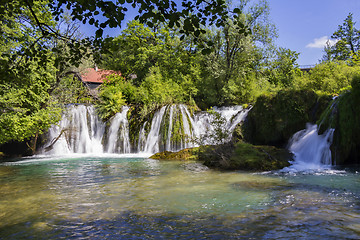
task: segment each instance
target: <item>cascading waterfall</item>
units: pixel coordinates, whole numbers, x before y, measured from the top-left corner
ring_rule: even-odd
[[[190,140],[200,138],[210,132],[214,131],[213,127],[211,124],[213,117],[212,115],[206,112],[198,112],[195,114],[191,114],[187,106],[181,104],[162,107],[158,112],[156,112],[151,122],[151,126],[150,131],[146,137],[145,127],[150,123],[145,122],[139,133],[138,147],[137,148],[138,152],[148,153],[152,153],[160,151],[177,151],[183,149],[198,146],[195,142]],[[230,133],[233,132],[237,124],[244,120],[249,110],[245,109],[241,106],[234,106],[230,107],[213,108],[217,112],[225,119],[225,127]],[[204,144],[212,144],[212,141],[205,141]],[[228,142],[231,138],[231,136],[229,136]]]
[[[42,151],[44,154],[57,155],[80,153],[93,153],[100,154],[105,152],[112,153],[130,153],[130,144],[128,132],[128,126],[127,115],[128,107],[124,107],[121,113],[117,113],[110,121],[109,128],[107,129],[106,124],[97,115],[93,106],[77,105],[69,105],[67,110],[63,115],[62,119],[58,124],[51,127],[46,137],[50,140],[45,146]]]
[[[49,131],[48,138],[52,140],[44,150],[51,148],[48,152],[51,154],[57,155],[73,153],[92,153],[103,152],[103,146],[101,142],[105,129],[105,125],[96,115],[93,107],[81,105],[70,105],[58,125],[54,125]]]
[[[97,115],[93,106],[75,105],[70,105],[60,122],[49,130],[48,135],[49,142],[45,146],[43,150],[43,154],[50,154],[59,155],[77,153],[129,153],[132,151],[139,153],[154,153],[165,150],[170,151],[177,151],[186,148],[196,146],[196,144],[188,139],[198,138],[213,130],[211,125],[212,115],[206,112],[199,112],[191,114],[188,106],[179,104],[181,105],[171,105],[163,107],[155,113],[151,121],[145,121],[137,134],[138,138],[135,146],[131,146],[129,135],[129,124],[127,118],[129,107],[123,107],[122,112],[118,113],[106,123],[102,122]],[[215,108],[213,109],[226,119],[226,124],[225,128],[232,132],[238,123],[244,120],[249,110],[238,106],[230,107]]]
[[[151,129],[147,137],[147,139],[145,145],[144,152],[151,153],[155,153],[159,151],[159,134],[161,126],[162,119],[164,115],[166,107],[162,107],[159,111],[155,113],[151,126]]]
[[[130,153],[131,151],[130,141],[129,134],[129,130],[127,118],[127,114],[129,109],[129,107],[125,106],[122,111],[121,113],[117,113],[112,120],[110,126],[109,130],[107,148],[106,152],[109,153]]]
[[[331,146],[334,129],[329,129],[321,135],[318,134],[318,129],[317,125],[307,124],[307,128],[296,133],[293,136],[289,142],[289,149],[294,155],[294,160],[293,164],[290,168],[297,170],[319,169],[331,166],[332,164],[330,145]]]
[[[172,149],[171,140],[171,134],[173,123],[173,118],[174,106],[172,105],[170,106],[169,115],[169,126],[167,134],[168,134],[168,138],[166,140],[166,149]]]
[[[226,126],[225,127],[231,132],[233,132],[238,123],[244,120],[247,115],[248,111],[243,111],[243,107],[241,106],[235,106],[231,107],[223,107],[219,108],[215,107],[214,110],[215,111],[219,113],[220,113],[221,116],[225,118],[226,122]]]

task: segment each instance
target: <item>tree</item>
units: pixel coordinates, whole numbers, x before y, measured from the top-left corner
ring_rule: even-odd
[[[331,37],[333,39],[337,41],[332,47],[326,46],[325,52],[326,50],[327,54],[331,56],[331,60],[348,60],[360,50],[360,31],[354,27],[356,23],[353,20],[353,14],[349,12],[349,14],[344,21],[342,25],[339,25],[337,31],[335,31]]]
[[[39,37],[39,28],[33,26],[34,19],[31,13],[26,9],[22,12],[16,12],[12,14],[1,6],[0,11],[9,13],[1,19],[0,54],[0,140],[0,144],[13,140],[21,141],[40,134],[52,124],[60,119],[60,109],[54,106],[54,102],[49,93],[50,85],[55,82],[55,77],[56,69],[54,66],[54,57],[49,50],[33,45],[35,41],[44,46],[50,43]],[[32,10],[38,15],[42,22],[46,22],[50,27],[54,24],[46,8],[39,2],[34,2],[34,7]],[[27,58],[23,56],[32,54],[33,58]]]
[[[316,91],[320,91],[329,94],[338,94],[342,91],[350,86],[352,78],[360,73],[360,66],[350,66],[344,61],[326,61],[318,64],[312,69],[310,74],[305,74],[296,82],[302,90],[303,88]]]
[[[299,55],[296,51],[292,51],[292,50],[280,47],[277,51],[277,55],[275,59],[271,62],[270,68],[267,69],[267,70],[269,77],[269,81],[273,84],[288,87],[289,85],[290,87],[293,82],[295,76],[301,72],[298,68],[297,60]]]
[[[107,120],[116,114],[116,113],[121,112],[123,106],[126,105],[125,99],[124,99],[121,91],[119,91],[119,85],[123,79],[121,76],[113,75],[111,75],[107,77],[107,81],[101,86],[101,90],[99,94],[99,100],[97,104],[96,105],[96,110],[99,115],[102,119],[106,121]]]
[[[39,35],[28,48],[32,51],[27,51],[24,56],[29,57],[33,57],[34,53],[33,48],[37,45],[44,47],[47,45],[38,40],[41,39],[54,39],[70,40],[69,45],[75,54],[66,57],[65,61],[77,65],[81,60],[81,55],[90,54],[86,49],[91,46],[104,50],[101,46],[107,42],[102,39],[104,29],[108,27],[112,28],[121,27],[121,23],[125,18],[129,6],[138,9],[138,15],[134,18],[151,27],[160,23],[166,23],[171,28],[175,26],[181,28],[180,32],[183,36],[192,35],[196,41],[199,38],[200,34],[205,32],[204,28],[209,25],[223,26],[229,16],[239,14],[240,10],[236,8],[231,11],[228,10],[225,0],[217,0],[213,1],[201,0],[162,1],[154,0],[125,0],[108,1],[102,0],[90,0],[86,1],[78,0],[62,0],[54,1],[40,0],[42,6],[46,7],[55,21],[60,21],[64,16],[63,14],[66,9],[70,12],[73,21],[77,20],[85,24],[87,23],[97,28],[94,38],[88,38],[80,40],[76,39],[72,39],[58,31],[54,25],[42,20],[40,15],[36,10],[39,1],[29,0],[16,0],[12,1],[4,0],[0,0],[0,18],[3,19],[27,11],[31,14],[33,26],[39,29]],[[61,48],[54,47],[53,51],[61,52]]]
[[[234,104],[240,104],[241,102],[249,100],[244,96],[248,96],[250,81],[255,80],[253,77],[249,77],[253,72],[258,70],[267,57],[267,49],[271,49],[273,44],[273,40],[276,35],[276,30],[269,19],[269,6],[266,0],[259,1],[254,3],[249,0],[242,0],[236,3],[241,12],[238,16],[228,19],[223,27],[209,30],[205,37],[213,43],[212,48],[212,52],[208,55],[203,57],[203,73],[202,78],[198,83],[198,87],[204,89],[197,95],[197,100],[206,99],[206,103],[203,108],[215,105]],[[245,27],[239,27],[240,24]]]
[[[37,136],[45,131],[53,124],[60,120],[62,107],[69,97],[66,93],[73,92],[85,92],[78,80],[75,83],[77,88],[63,88],[60,82],[73,86],[73,79],[66,77],[71,64],[63,57],[71,55],[68,45],[77,33],[77,27],[72,24],[67,24],[65,28],[54,21],[45,1],[31,1],[32,8],[12,9],[4,9],[4,5],[0,5],[1,21],[0,49],[0,144],[12,141],[26,141],[31,139],[35,140],[30,148],[34,151],[35,149]],[[43,37],[42,29],[36,22],[40,23],[58,30],[65,37],[61,39]],[[13,6],[20,3],[15,1],[6,6]],[[52,51],[56,48],[62,51]]]
[[[167,104],[180,103],[194,105],[193,98],[196,94],[198,90],[195,84],[200,75],[199,61],[196,60],[201,53],[192,51],[191,42],[187,37],[181,40],[178,29],[170,29],[166,24],[160,24],[151,28],[135,20],[129,22],[126,29],[117,37],[111,42],[109,53],[102,55],[103,60],[102,68],[121,71],[124,79],[117,79],[117,91],[121,92],[128,105],[135,105],[141,116],[143,117],[162,106]],[[107,86],[104,86],[102,91],[106,91]],[[99,106],[106,102],[102,101]]]

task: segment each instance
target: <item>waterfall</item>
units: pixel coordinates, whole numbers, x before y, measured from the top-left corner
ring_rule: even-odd
[[[153,118],[152,124],[151,125],[151,129],[147,137],[145,145],[144,152],[149,153],[154,153],[159,152],[159,134],[161,126],[162,119],[164,115],[166,107],[163,107],[159,110],[161,111],[156,112]]]
[[[67,111],[67,112],[63,114],[62,120],[56,125],[55,125],[49,130],[48,137],[51,140],[47,147],[51,147],[50,154],[59,155],[73,153],[92,153],[103,152],[103,146],[101,142],[103,134],[104,134],[105,126],[97,116],[93,107],[81,105],[69,105]]]
[[[130,138],[128,116],[129,107],[124,106],[121,112],[116,114],[108,122],[104,122],[97,116],[94,106],[76,105],[69,105],[63,116],[61,121],[57,124],[51,127],[47,134],[48,142],[42,150],[42,153],[47,154],[60,155],[78,153],[92,153],[96,154],[109,153],[131,153],[132,150],[136,153],[154,153],[165,150],[170,151],[177,151],[186,148],[197,146],[197,144],[188,139],[199,138],[214,131],[213,127],[211,123],[213,116],[206,112],[200,112],[192,113],[186,104],[164,106],[154,113],[153,117],[147,121],[143,122],[138,133],[132,133],[131,136],[138,136],[136,143],[130,144]],[[226,121],[224,128],[232,132],[235,128],[237,124],[244,120],[249,110],[238,106],[230,107],[214,108]],[[204,142],[208,145],[212,142]]]
[[[195,135],[192,134],[191,127],[195,127],[192,125],[191,126],[188,119],[191,119],[191,116],[188,110],[184,105],[180,105],[180,109],[182,117],[183,127],[183,133],[184,135],[190,137]],[[193,147],[193,143],[192,145],[189,141],[186,141],[189,139],[182,139],[181,144],[181,149],[186,148]]]
[[[108,139],[107,153],[130,153],[131,151],[128,122],[127,118],[127,114],[130,107],[124,106],[121,113],[118,113],[112,118],[109,130]]]
[[[293,164],[291,168],[296,170],[319,169],[332,165],[331,152],[330,147],[332,140],[334,129],[329,129],[321,135],[318,134],[318,129],[317,125],[307,124],[307,128],[296,133],[292,137],[289,142],[289,149],[294,155],[294,160]]]
[[[172,105],[170,106],[169,117],[169,126],[167,134],[166,145],[166,149],[172,149],[171,138],[172,129],[173,123],[173,119],[174,105]]]
[[[243,111],[243,107],[241,106],[233,106],[231,107],[223,107],[219,108],[215,107],[214,110],[215,111],[219,113],[220,113],[221,116],[225,118],[226,122],[226,128],[231,132],[233,132],[238,123],[244,120],[247,115],[248,111]]]
[[[110,153],[130,153],[130,146],[127,116],[128,107],[124,107],[121,113],[117,113],[110,121],[108,129],[106,125],[97,115],[93,106],[77,105],[69,105],[66,112],[63,114],[62,119],[58,124],[52,126],[49,130],[47,136],[48,142],[42,150],[42,154],[59,155],[78,153],[89,153],[100,154],[105,152]]]

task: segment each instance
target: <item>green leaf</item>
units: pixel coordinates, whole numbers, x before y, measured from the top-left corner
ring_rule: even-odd
[[[241,12],[242,11],[238,8],[234,8],[233,12],[237,14],[240,14]]]
[[[101,38],[103,34],[103,29],[98,29],[96,32],[96,38]]]
[[[206,48],[202,49],[201,53],[204,55],[207,55],[211,53],[213,51],[209,48]]]

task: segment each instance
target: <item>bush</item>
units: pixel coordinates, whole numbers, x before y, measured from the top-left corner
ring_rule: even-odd
[[[267,95],[263,95],[258,98],[254,106],[250,111],[242,127],[245,140],[251,143],[260,145],[267,144],[278,146],[286,144],[289,138],[296,132],[302,129],[304,129],[307,122],[313,122],[318,119],[320,114],[326,107],[331,99],[331,96],[319,96],[313,91],[302,90],[298,91],[294,90],[281,90],[277,94]]]
[[[115,79],[119,80],[117,79],[119,78],[108,78],[109,81],[103,85],[101,90],[99,94],[99,100],[96,104],[96,110],[102,120],[106,121],[107,120],[116,114],[116,113],[121,112],[123,106],[126,105],[126,101],[123,97],[122,93],[119,88],[119,82],[115,81]]]
[[[303,77],[296,79],[296,86],[301,89],[305,88],[311,90],[325,92],[323,93],[335,94],[339,93],[343,88],[350,86],[350,82],[352,78],[356,75],[360,74],[360,67],[357,66],[355,67],[348,66],[345,62],[325,62],[318,65],[308,73],[303,75]]]

